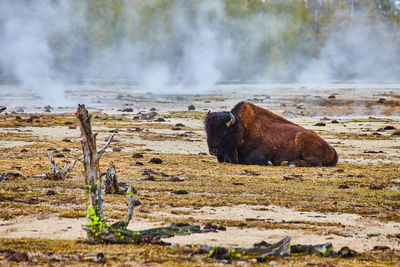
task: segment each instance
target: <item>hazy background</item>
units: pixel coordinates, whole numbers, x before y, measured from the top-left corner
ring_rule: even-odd
[[[82,0],[0,0],[0,83],[5,84],[13,83],[32,91],[47,99],[57,98],[69,84],[127,83],[143,85],[155,91],[167,88],[172,85],[190,85],[203,93],[217,83],[273,82],[324,83],[335,81],[382,82],[400,82],[400,42],[399,21],[400,1],[388,0],[289,0],[285,1],[271,0]]]

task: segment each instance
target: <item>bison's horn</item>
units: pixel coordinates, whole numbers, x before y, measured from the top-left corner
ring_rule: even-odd
[[[235,117],[234,116],[231,112],[229,113],[231,118],[226,124],[227,127],[229,127],[235,124]]]

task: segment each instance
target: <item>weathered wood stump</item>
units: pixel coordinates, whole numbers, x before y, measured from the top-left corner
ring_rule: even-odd
[[[117,177],[115,168],[114,164],[110,161],[110,167],[107,171],[106,175],[104,179],[104,185],[105,193],[108,194],[126,194],[129,189],[133,190],[130,186],[125,183],[119,183]]]

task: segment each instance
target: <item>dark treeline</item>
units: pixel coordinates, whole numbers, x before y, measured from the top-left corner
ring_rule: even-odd
[[[8,7],[7,13],[20,13],[23,9],[35,7],[39,13],[29,14],[35,17],[41,34],[39,44],[48,44],[49,52],[44,60],[52,76],[76,77],[89,76],[106,76],[117,79],[123,77],[145,83],[154,76],[166,83],[209,81],[263,79],[273,80],[344,79],[396,79],[399,72],[400,39],[399,32],[399,1],[387,0],[226,0],[215,1],[187,0],[98,0],[64,1],[58,0],[36,1],[20,0]],[[21,80],[25,79],[14,70],[18,68],[18,55],[13,62],[0,56],[0,69],[5,73],[14,75]],[[10,44],[6,24],[14,18],[10,15],[0,20],[0,41]],[[38,44],[31,38],[28,50]],[[5,47],[13,53],[13,48]],[[37,3],[45,3],[45,7]],[[25,34],[23,29],[19,34]]]

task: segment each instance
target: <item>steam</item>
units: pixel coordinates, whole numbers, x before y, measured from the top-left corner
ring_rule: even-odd
[[[18,1],[2,1],[0,5],[2,24],[0,39],[0,68],[14,75],[20,79],[22,86],[30,88],[45,95],[47,90],[42,89],[52,85],[53,89],[49,92],[58,91],[59,85],[57,82],[53,83],[53,79],[55,73],[51,65],[53,58],[52,52],[48,42],[48,38],[51,32],[49,26],[51,21],[55,20],[57,16],[57,10],[53,8],[47,0],[45,6],[38,5],[36,1],[28,2],[23,5]]]
[[[229,80],[244,82],[254,80],[268,82],[298,82],[307,83],[354,80],[369,81],[398,81],[400,73],[400,49],[397,26],[383,20],[370,22],[371,14],[367,9],[349,12],[337,10],[334,19],[326,28],[327,33],[322,40],[318,40],[313,29],[288,13],[277,13],[263,8],[258,12],[250,12],[238,4],[233,11],[228,9],[226,2],[221,0],[203,1],[121,0],[119,8],[112,5],[115,1],[12,0],[0,2],[0,77],[14,77],[22,87],[37,92],[45,101],[62,101],[65,88],[70,84],[92,81],[131,82],[139,83],[154,91],[167,90],[171,85],[193,86],[197,92],[210,90],[217,82]],[[350,26],[342,21],[351,20]],[[94,8],[97,2],[103,2]],[[266,5],[263,0],[259,5]]]
[[[317,82],[342,81],[355,80],[367,82],[388,82],[399,81],[400,77],[400,61],[399,63],[400,50],[398,37],[400,32],[391,25],[382,21],[375,21],[371,23],[371,15],[365,10],[360,10],[354,14],[350,26],[342,22],[346,19],[346,14],[341,13],[337,14],[335,19],[330,28],[337,31],[331,35],[317,57],[311,60],[304,71],[299,75],[299,80],[306,83],[312,81]]]

